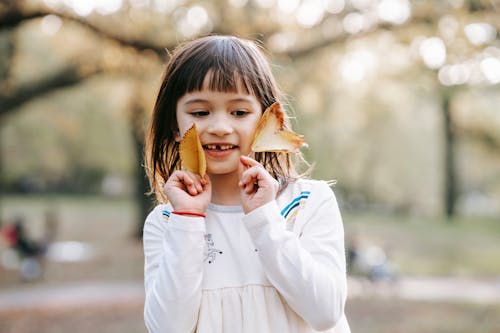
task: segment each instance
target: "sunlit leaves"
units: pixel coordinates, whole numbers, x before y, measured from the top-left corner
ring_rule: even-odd
[[[73,10],[74,13],[80,16],[87,16],[95,12],[100,15],[109,15],[114,13],[118,11],[122,8],[123,4],[123,0],[84,0],[86,1],[78,0],[44,0],[44,3],[49,7],[55,9],[69,8]]]
[[[228,0],[229,5],[233,6],[234,7],[239,8],[243,7],[247,4],[248,0]]]
[[[197,35],[204,33],[210,32],[212,27],[212,23],[207,11],[205,7],[199,5],[195,5],[191,7],[181,7],[174,12],[174,20],[176,23],[177,28],[182,35],[188,38],[191,38]]]
[[[120,25],[120,29],[110,34],[131,39],[151,39],[151,44],[164,45],[210,33],[233,33],[240,36],[254,38],[260,34],[266,48],[276,53],[287,55],[307,54],[308,49],[315,49],[317,45],[328,45],[329,40],[334,43],[369,33],[379,33],[382,27],[404,42],[410,50],[417,50],[416,62],[436,72],[436,76],[443,85],[472,84],[492,84],[496,81],[496,62],[500,57],[495,54],[477,56],[489,47],[497,47],[498,33],[494,14],[489,11],[489,2],[474,2],[474,7],[466,6],[463,0],[432,1],[384,0],[216,0],[201,2],[182,0],[39,0],[42,4],[53,10],[54,14],[46,15],[40,23],[41,31],[50,36],[58,33],[62,28],[69,12],[93,24],[99,29]],[[345,73],[345,68],[351,68],[348,82],[357,82],[363,75],[356,59],[344,62],[338,72]],[[409,38],[408,33],[400,34],[406,27],[413,36]],[[125,21],[131,24],[119,25]]]

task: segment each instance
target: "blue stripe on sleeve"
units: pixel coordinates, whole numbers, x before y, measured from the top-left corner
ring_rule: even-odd
[[[311,191],[302,191],[299,196],[294,199],[281,211],[281,215],[286,218],[293,209],[297,207],[300,203],[300,200],[309,198],[310,192]]]

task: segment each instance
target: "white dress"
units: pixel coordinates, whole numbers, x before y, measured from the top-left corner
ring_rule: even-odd
[[[206,213],[206,218],[182,216],[173,213],[170,205],[159,205],[149,214],[144,227],[145,278],[146,299],[144,313],[146,326],[150,332],[253,333],[271,333],[286,332],[295,333],[318,332],[347,333],[351,332],[343,312],[347,293],[346,286],[344,235],[341,217],[334,194],[325,182],[309,180],[299,180],[287,186],[277,199],[245,215],[240,206],[221,206],[210,204]]]

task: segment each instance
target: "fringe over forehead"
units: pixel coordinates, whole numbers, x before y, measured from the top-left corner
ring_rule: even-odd
[[[168,89],[172,94],[171,98],[176,101],[186,93],[203,90],[203,88],[207,88],[212,91],[227,92],[238,92],[238,88],[244,89],[244,93],[252,94],[260,101],[263,109],[275,102],[279,97],[275,82],[267,61],[262,53],[254,43],[230,36],[209,36],[183,44],[176,49],[172,55],[169,67],[165,73],[168,77],[170,89]],[[207,87],[204,87],[204,83],[208,83]]]

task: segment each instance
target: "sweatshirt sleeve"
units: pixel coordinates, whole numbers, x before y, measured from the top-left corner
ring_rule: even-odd
[[[344,245],[344,234],[340,212],[334,194],[325,182],[319,182],[312,188],[310,197],[302,212],[297,217],[303,227],[298,235],[285,229],[285,221],[275,200],[245,215],[244,222],[259,252],[261,260],[269,280],[288,303],[290,307],[316,330],[322,331],[334,327],[344,316],[344,309],[347,291],[346,284],[345,254]]]
[[[163,219],[161,205],[150,213],[145,222],[143,239],[145,260],[145,292],[146,296],[144,310],[144,317],[146,326],[149,332],[165,332],[180,333],[191,332],[195,330],[201,299],[201,292],[203,268],[204,239],[205,229],[204,219],[200,217],[188,217],[171,214],[168,220]],[[165,210],[165,216],[171,213]]]

